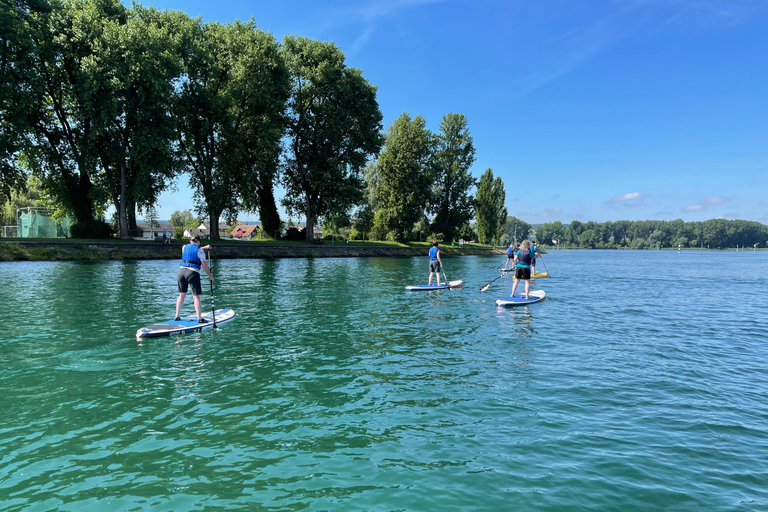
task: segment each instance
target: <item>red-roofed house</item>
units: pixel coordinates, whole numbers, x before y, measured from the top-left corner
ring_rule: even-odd
[[[240,240],[250,240],[257,236],[258,232],[261,227],[260,225],[249,225],[239,224],[232,232],[233,239]]]

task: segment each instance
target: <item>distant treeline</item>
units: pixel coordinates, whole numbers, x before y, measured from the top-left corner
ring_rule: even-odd
[[[712,248],[768,246],[768,226],[756,221],[713,219],[705,221],[685,222],[680,219],[669,221],[652,220],[640,221],[623,220],[605,223],[572,221],[568,226],[559,221],[539,225],[534,229],[528,224],[514,217],[508,217],[501,243],[510,243],[516,236],[518,241],[531,235],[540,243],[551,245],[554,239],[563,246],[588,248],[627,248],[638,249],[668,247],[699,247]]]

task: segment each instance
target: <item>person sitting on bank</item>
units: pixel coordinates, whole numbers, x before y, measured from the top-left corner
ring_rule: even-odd
[[[178,273],[177,279],[179,295],[176,304],[176,312],[175,321],[180,320],[180,312],[185,300],[186,294],[189,288],[191,288],[195,310],[197,315],[198,323],[206,323],[209,321],[202,318],[202,309],[201,300],[202,290],[200,278],[200,268],[202,268],[207,274],[211,283],[215,280],[206,262],[205,249],[211,249],[210,245],[200,247],[201,240],[199,235],[193,235],[190,239],[190,243],[183,246],[182,251],[182,261]]]

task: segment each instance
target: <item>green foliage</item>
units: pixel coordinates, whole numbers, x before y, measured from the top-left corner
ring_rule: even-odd
[[[503,233],[507,235],[507,246],[510,243],[516,243],[522,240],[527,239],[532,227],[531,225],[513,216],[508,216],[505,221]]]
[[[393,121],[387,131],[386,143],[376,166],[371,168],[369,181],[374,188],[374,194],[377,199],[373,230],[380,236],[390,233],[393,240],[400,242],[406,242],[411,234],[414,224],[424,218],[424,213],[430,198],[430,190],[434,182],[434,178],[429,168],[431,149],[431,139],[425,120],[422,116],[411,118],[406,112]]]
[[[470,173],[470,169],[475,160],[475,150],[472,138],[469,134],[467,118],[462,114],[449,113],[443,116],[440,126],[440,131],[435,137],[431,162],[433,175],[435,180],[429,213],[435,214],[432,229],[444,233],[446,241],[456,239],[460,227],[469,222],[474,216],[474,202],[469,190],[476,186],[476,182]]]
[[[0,196],[0,226],[17,225],[17,210],[24,207],[36,207],[40,205],[41,192],[39,188],[39,181],[33,177],[29,177],[26,181],[25,186],[11,192],[8,200],[3,200]]]
[[[73,238],[90,239],[105,239],[112,238],[113,234],[112,227],[107,223],[103,221],[94,219],[90,219],[85,221],[79,221],[71,226],[71,233]]]
[[[503,183],[500,177],[494,179],[492,169],[488,168],[478,181],[475,212],[479,242],[485,244],[499,241],[504,231],[507,214],[505,204],[505,192]]]
[[[381,127],[382,116],[376,98],[376,88],[365,79],[359,69],[347,68],[344,55],[334,44],[289,35],[284,39],[283,55],[290,70],[293,84],[288,106],[287,155],[283,167],[283,182],[287,193],[282,202],[290,214],[302,214],[306,216],[307,236],[312,237],[314,225],[318,218],[327,214],[347,211],[362,200],[364,187],[360,172],[369,158],[378,154],[382,146]]]
[[[275,230],[279,223],[272,193],[272,184],[280,151],[280,141],[285,126],[284,107],[289,91],[289,75],[273,37],[257,28],[252,20],[246,23],[236,22],[232,24],[203,23],[198,19],[185,26],[182,60],[185,75],[174,110],[178,121],[181,148],[184,154],[192,185],[197,192],[200,208],[211,224],[211,237],[218,240],[218,220],[222,214],[232,217],[241,209],[260,209],[263,220],[268,222],[270,229]]]
[[[85,68],[97,58],[94,42],[100,40],[107,25],[125,23],[128,10],[117,0],[86,0],[57,2],[53,10],[32,8],[19,20],[19,46],[29,52],[12,65],[25,67],[14,83],[18,91],[12,103],[2,105],[3,115],[12,125],[8,132],[12,142],[23,140],[23,145],[15,148],[23,157],[21,164],[41,177],[43,189],[62,214],[72,214],[80,222],[90,220],[106,199],[104,191],[95,184],[98,172],[98,141],[101,104],[111,102],[112,98],[101,98],[96,103],[91,93],[94,85]]]
[[[106,20],[100,36],[93,41],[94,57],[84,61],[82,68],[89,85],[85,98],[98,112],[93,124],[94,142],[102,169],[98,176],[98,183],[108,194],[118,214],[121,237],[127,237],[129,229],[129,217],[135,221],[135,207],[144,208],[155,203],[160,193],[169,186],[170,181],[181,169],[175,146],[175,121],[170,112],[174,91],[173,82],[181,77],[178,37],[179,26],[186,16],[177,12],[160,11],[135,4],[125,17],[115,21]]]
[[[289,226],[286,230],[285,234],[283,238],[284,240],[297,241],[306,239],[305,230],[303,227],[293,226]]]
[[[563,244],[566,233],[566,228],[559,220],[551,223],[547,223],[537,226],[535,230],[535,236],[537,241],[541,244],[552,244],[554,239]]]
[[[542,224],[536,228],[536,237],[541,244],[551,244],[552,238],[556,239],[563,245],[587,248],[613,248],[626,247],[634,249],[680,248],[708,246],[712,248],[745,247],[753,247],[755,243],[760,243],[768,234],[768,226],[755,221],[715,219],[706,221],[684,222],[680,219],[669,221],[648,220],[644,221],[631,221],[623,220],[603,223],[572,221],[567,227],[558,222]]]

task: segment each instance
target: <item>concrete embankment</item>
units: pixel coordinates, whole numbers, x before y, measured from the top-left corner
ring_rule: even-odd
[[[56,241],[0,241],[0,261],[54,261],[71,260],[75,261],[116,260],[178,259],[183,243],[175,242],[168,245],[143,242],[54,240]],[[339,243],[322,245],[296,244],[287,245],[277,244],[221,241],[212,243],[214,258],[228,259],[241,258],[314,258],[337,257],[401,257],[424,256],[428,248],[424,246],[360,245]],[[461,248],[448,246],[439,248],[445,256],[501,254],[501,252],[478,246]]]

